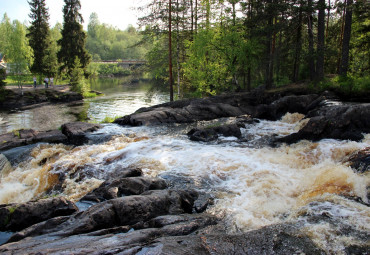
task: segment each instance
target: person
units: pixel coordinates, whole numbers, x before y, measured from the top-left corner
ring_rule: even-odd
[[[48,84],[49,80],[48,77],[45,77],[44,81],[45,83],[45,88],[48,88]]]
[[[35,76],[33,78],[33,84],[34,88],[36,88],[37,82],[37,80]]]
[[[50,79],[50,85],[53,86],[54,85],[53,80],[54,82],[54,78],[52,76]]]

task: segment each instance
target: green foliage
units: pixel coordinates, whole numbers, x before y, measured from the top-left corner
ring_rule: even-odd
[[[108,75],[121,76],[126,76],[131,74],[131,71],[115,64],[100,64],[98,68],[98,71],[99,75],[103,75],[104,76]]]
[[[6,84],[5,79],[6,81],[6,70],[4,69],[0,69],[0,91],[4,88]]]
[[[315,86],[321,90],[337,90],[341,91],[345,93],[359,92],[360,93],[369,93],[370,91],[370,76],[360,76],[356,77],[351,75],[344,76],[340,76],[338,75],[331,78],[327,78],[317,84],[312,86]]]
[[[131,26],[124,31],[118,29],[110,25],[105,24],[101,24],[96,13],[92,13],[89,20],[88,28],[86,46],[87,49],[92,56],[93,60],[106,60],[129,59],[143,59],[147,51],[147,46],[141,41],[142,37],[141,33]]]
[[[100,122],[103,123],[111,123],[115,121],[115,120],[119,118],[119,116],[112,117],[108,116],[107,116]]]
[[[49,26],[48,21],[49,17],[48,10],[46,6],[45,0],[32,0],[28,2],[30,6],[31,12],[29,16],[31,19],[31,24],[28,29],[27,37],[29,38],[29,45],[33,50],[34,56],[34,60],[32,65],[30,69],[33,73],[40,74],[47,74],[51,64],[49,60],[49,56],[50,50],[49,48],[51,44]]]
[[[84,72],[89,64],[91,57],[87,51],[85,47],[86,39],[86,35],[81,24],[83,21],[81,14],[79,12],[81,8],[80,0],[65,0],[65,4],[63,9],[64,19],[63,28],[61,32],[62,38],[58,42],[60,49],[57,55],[62,69],[66,69],[67,73],[70,75],[73,69],[75,69],[75,58],[77,57]]]
[[[84,72],[81,64],[77,56],[75,59],[74,64],[70,70],[70,80],[71,90],[80,94],[83,95],[89,92],[89,86],[84,76]]]

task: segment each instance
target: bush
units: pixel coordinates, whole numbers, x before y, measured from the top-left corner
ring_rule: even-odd
[[[81,66],[79,59],[76,56],[75,60],[74,65],[71,71],[70,75],[70,79],[71,91],[77,92],[78,93],[82,95],[89,92],[89,85],[86,81],[85,77],[84,76],[84,72]]]

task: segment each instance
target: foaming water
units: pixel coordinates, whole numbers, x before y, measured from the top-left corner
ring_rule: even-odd
[[[302,115],[292,114],[283,117],[281,121],[261,121],[247,126],[242,132],[246,142],[240,143],[227,139],[222,143],[201,143],[189,141],[186,135],[186,130],[179,126],[173,127],[151,127],[126,128],[113,125],[107,125],[97,133],[114,135],[111,140],[103,144],[89,145],[73,148],[61,145],[39,146],[33,152],[29,161],[23,163],[0,180],[0,203],[21,202],[43,195],[59,180],[63,180],[61,191],[64,196],[76,201],[93,189],[99,186],[107,176],[123,168],[136,167],[143,169],[146,175],[168,178],[172,176],[180,180],[185,178],[189,184],[186,188],[192,188],[211,193],[215,198],[215,205],[209,208],[209,212],[224,217],[230,232],[246,231],[277,223],[294,220],[305,221],[305,216],[326,212],[335,219],[344,217],[344,224],[351,224],[360,231],[369,231],[370,210],[367,206],[343,197],[356,197],[367,203],[367,192],[366,187],[370,185],[370,174],[356,174],[344,161],[354,152],[370,145],[370,135],[366,135],[362,142],[340,141],[328,139],[315,142],[302,141],[289,146],[285,145],[278,148],[244,145],[250,141],[256,141],[268,137],[286,135],[295,132],[296,126],[302,126]],[[329,223],[322,225],[306,221],[304,230],[320,246],[324,247],[329,252],[338,252],[329,241],[335,238],[335,228]],[[339,248],[351,241],[342,235]],[[352,243],[361,242],[355,238]],[[323,236],[327,241],[322,243]]]

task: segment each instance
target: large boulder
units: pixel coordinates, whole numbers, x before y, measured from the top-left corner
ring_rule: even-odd
[[[69,143],[73,144],[74,145],[81,145],[88,142],[88,140],[86,136],[86,133],[95,131],[101,128],[101,126],[102,125],[83,122],[70,122],[72,123],[67,123],[62,125],[61,130],[62,128],[62,133],[67,136]]]
[[[350,104],[348,105],[339,105],[326,107],[313,111],[308,114],[309,120],[305,126],[297,132],[277,140],[280,142],[293,143],[303,139],[306,139],[315,141],[326,138],[358,141],[364,138],[363,133],[370,133],[370,104]]]
[[[224,137],[229,137],[233,136],[237,138],[241,138],[242,136],[240,129],[240,127],[244,127],[242,125],[238,124],[226,124],[224,125],[216,126],[212,126],[204,128],[194,128],[190,130],[187,134],[192,141],[198,141],[207,142],[212,141],[217,139],[219,135],[226,136]]]
[[[73,202],[69,201],[62,197],[45,199],[34,202],[30,202],[19,204],[0,205],[0,231],[17,231],[23,229],[32,225],[49,219],[58,216],[62,216],[69,215],[75,213],[78,209]]]

